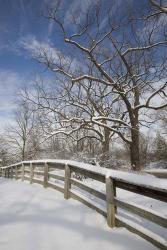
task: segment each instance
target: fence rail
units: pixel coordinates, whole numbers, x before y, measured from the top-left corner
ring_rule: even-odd
[[[124,209],[131,213],[135,214],[167,229],[167,218],[156,212],[151,209],[143,207],[131,202],[127,202],[117,197],[117,188],[123,189],[135,193],[158,200],[163,202],[167,202],[167,190],[162,188],[146,185],[136,184],[130,181],[116,177],[108,176],[105,168],[96,169],[95,167],[75,162],[59,160],[51,161],[47,161],[27,161],[5,167],[0,167],[0,175],[7,178],[21,179],[22,181],[26,180],[31,183],[37,183],[42,185],[46,188],[47,187],[53,188],[63,193],[65,199],[73,198],[95,210],[107,218],[107,223],[109,227],[122,226],[144,238],[161,249],[167,249],[167,244],[166,240],[141,226],[119,215],[118,208]],[[74,174],[78,174],[92,179],[105,184],[106,193],[104,193],[91,187],[76,179]],[[80,193],[78,189],[88,193],[105,202],[106,208],[99,203],[94,202]],[[63,170],[64,175],[55,173],[54,170]],[[55,180],[60,181],[56,184]]]
[[[155,176],[159,178],[167,179],[167,169],[149,169],[151,170],[147,169],[144,171],[144,172]]]

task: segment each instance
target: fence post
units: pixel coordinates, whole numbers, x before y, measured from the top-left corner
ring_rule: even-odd
[[[23,162],[22,165],[22,176],[21,180],[24,181],[24,175],[25,167]]]
[[[65,199],[69,199],[70,198],[70,194],[71,182],[70,184],[71,172],[70,168],[66,163],[65,168],[65,174],[64,189],[64,197]]]
[[[33,178],[34,174],[33,169],[33,165],[31,161],[30,166],[30,184],[34,183],[33,182]]]
[[[19,167],[15,166],[15,178],[17,181],[18,177],[18,168]]]
[[[114,227],[115,225],[115,211],[114,196],[115,192],[114,181],[110,178],[112,177],[106,177],[106,194],[107,216],[107,223],[109,227]]]
[[[47,188],[45,187],[47,187],[48,179],[48,165],[46,162],[44,165],[44,176],[43,187]]]

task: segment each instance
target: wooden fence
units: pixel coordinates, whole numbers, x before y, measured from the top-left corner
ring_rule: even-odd
[[[161,188],[138,184],[119,178],[106,175],[106,169],[100,168],[98,169],[93,166],[88,166],[88,165],[75,162],[59,160],[51,161],[44,161],[27,161],[5,167],[1,167],[0,175],[7,178],[21,179],[22,181],[27,180],[31,183],[37,183],[42,185],[45,187],[51,187],[63,193],[65,199],[73,198],[79,201],[98,212],[107,218],[107,223],[109,227],[125,227],[132,232],[137,234],[161,249],[167,250],[167,243],[165,239],[158,235],[132,221],[125,218],[118,213],[118,208],[122,209],[146,219],[164,228],[167,228],[167,218],[151,209],[129,202],[123,200],[117,197],[117,188],[126,190],[138,194],[158,200],[163,202],[167,202],[167,190]],[[106,192],[101,192],[79,180],[73,177],[78,174],[92,179],[105,184],[105,188]],[[92,202],[92,200],[83,195],[77,190],[82,190],[105,202],[106,208]],[[62,170],[63,174],[57,174],[55,170]],[[52,180],[59,180],[61,183],[56,183]],[[78,187],[75,189],[71,187]]]
[[[155,176],[159,178],[167,179],[167,169],[149,169],[151,170],[147,169],[144,171],[144,172],[148,174],[154,175]]]

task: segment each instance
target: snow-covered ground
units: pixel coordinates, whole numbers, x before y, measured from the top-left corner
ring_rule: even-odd
[[[1,199],[0,210],[0,250],[50,250],[54,249],[59,250],[73,250],[77,249],[84,250],[106,250],[110,249],[117,250],[153,250],[157,248],[141,238],[123,228],[111,229],[107,227],[105,218],[87,207],[72,199],[64,200],[63,194],[49,188],[45,189],[41,186],[37,184],[30,185],[29,183],[18,181],[0,178],[0,195]]]

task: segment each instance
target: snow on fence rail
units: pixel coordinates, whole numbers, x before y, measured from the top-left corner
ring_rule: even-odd
[[[144,238],[161,249],[167,249],[167,244],[166,240],[141,226],[117,214],[117,208],[121,208],[153,222],[167,229],[167,218],[154,211],[154,210],[143,207],[131,202],[126,202],[117,197],[116,189],[119,188],[164,202],[167,202],[167,189],[162,187],[156,187],[148,184],[145,184],[139,181],[136,183],[134,176],[134,174],[128,173],[126,174],[118,171],[114,172],[103,168],[96,168],[91,165],[73,161],[61,160],[42,160],[40,161],[26,161],[5,167],[1,167],[1,175],[4,177],[17,179],[21,178],[22,181],[27,180],[31,183],[38,183],[44,186],[53,188],[63,193],[65,199],[73,198],[94,209],[107,218],[107,223],[109,227],[122,226]],[[72,173],[79,174],[105,184],[107,192],[103,193],[93,188],[74,178]],[[106,209],[105,209],[91,200],[83,196],[77,191],[72,189],[72,185],[106,202]],[[65,172],[64,175],[56,174],[54,170],[60,170]],[[53,179],[58,180],[63,184],[58,184],[52,181]]]

